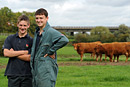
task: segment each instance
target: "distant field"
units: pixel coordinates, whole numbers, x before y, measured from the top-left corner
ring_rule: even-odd
[[[90,54],[85,54],[83,60],[83,62],[80,62],[80,57],[77,53],[73,48],[72,46],[66,46],[66,47],[59,49],[57,55],[58,53],[58,59],[59,71],[57,80],[56,87],[130,87],[130,76],[129,72],[130,68],[130,60],[129,58],[127,63],[125,63],[125,56],[121,56],[119,60],[120,60],[119,63],[115,62],[116,63],[110,63],[108,59],[108,57],[106,63],[104,60],[104,55],[103,57],[103,61],[101,62],[96,62],[95,59],[91,58],[90,59]],[[7,87],[7,80],[5,76],[4,78],[4,74],[6,63],[7,65],[8,58],[0,57],[0,87]]]
[[[0,36],[0,40],[2,38],[6,38],[8,36]]]

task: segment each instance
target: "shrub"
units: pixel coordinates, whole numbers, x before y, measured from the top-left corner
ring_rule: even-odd
[[[0,38],[0,56],[3,56],[2,48],[5,40],[5,38]]]
[[[76,34],[74,38],[76,43],[77,41],[78,43],[81,42],[87,42],[87,35],[85,34],[79,33],[77,34]]]

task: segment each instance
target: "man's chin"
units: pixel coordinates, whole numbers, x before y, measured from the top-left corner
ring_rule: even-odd
[[[19,32],[22,34],[23,34],[27,33],[24,31]]]
[[[38,24],[39,27],[43,27],[43,24]]]

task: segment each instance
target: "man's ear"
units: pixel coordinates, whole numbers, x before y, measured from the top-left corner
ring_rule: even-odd
[[[30,26],[30,24],[28,24],[28,29]]]
[[[46,19],[47,17],[47,22],[49,18],[47,15]]]

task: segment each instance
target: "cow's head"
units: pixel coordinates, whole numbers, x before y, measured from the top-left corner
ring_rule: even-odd
[[[77,43],[73,43],[75,44],[71,44],[73,45],[75,50],[77,50],[79,46]]]
[[[99,53],[101,48],[103,47],[101,46],[103,45],[99,44],[97,45],[96,45],[94,49],[96,53]]]

